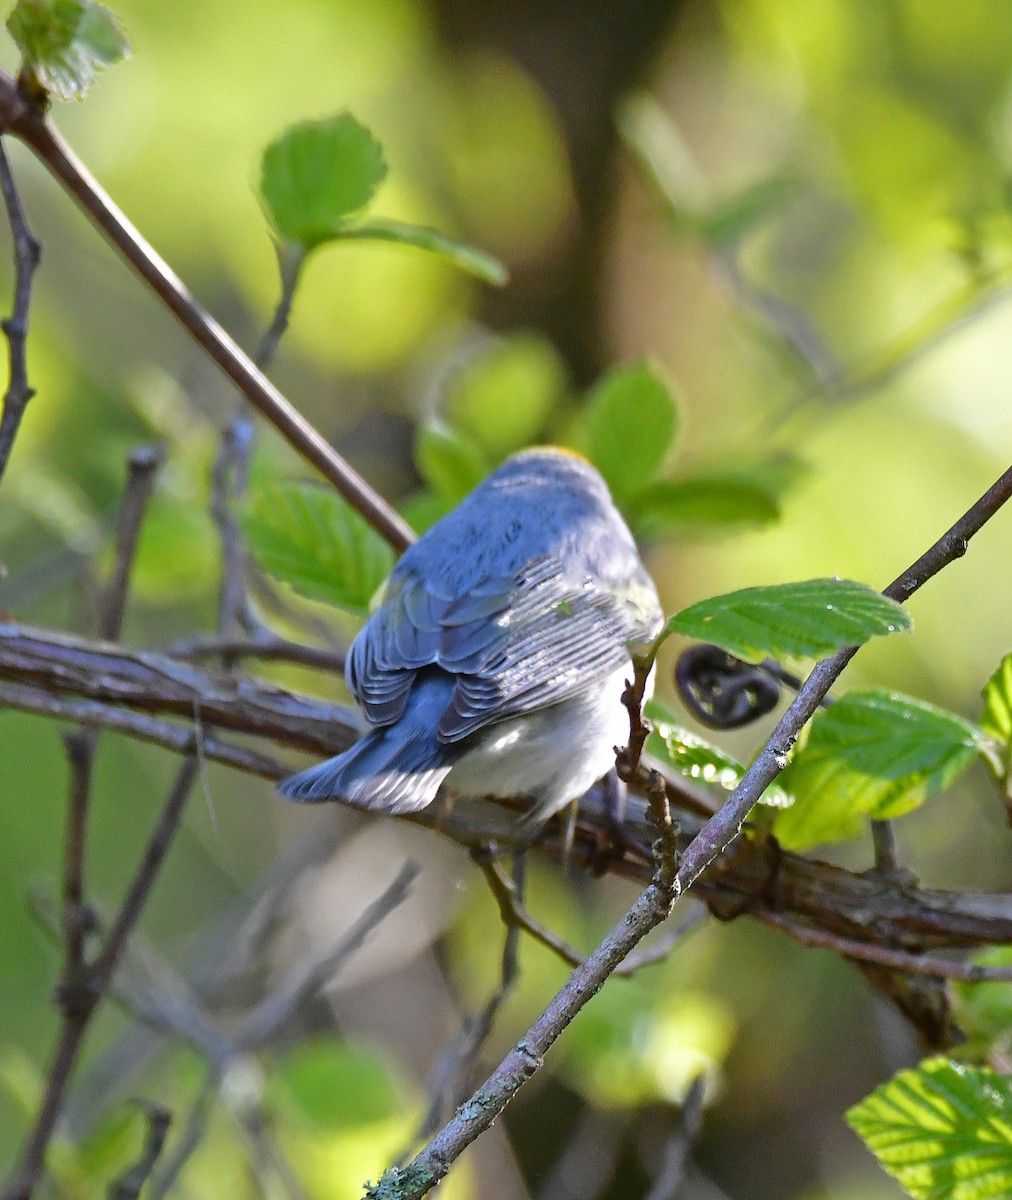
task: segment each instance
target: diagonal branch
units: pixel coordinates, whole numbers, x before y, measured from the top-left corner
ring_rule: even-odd
[[[38,105],[22,94],[13,78],[0,71],[0,132],[10,132],[28,145],[176,319],[241,392],[305,460],[315,467],[394,548],[402,551],[415,539],[412,530],[388,503],[371,488],[263,374],[215,319],[202,307],[176,275],[133,226],[61,138]]]
[[[654,879],[585,962],[574,969],[569,979],[481,1087],[457,1111],[454,1116],[405,1167],[391,1167],[375,1186],[367,1187],[366,1200],[415,1200],[425,1195],[444,1178],[459,1155],[494,1122],[525,1083],[539,1070],[545,1055],[592,996],[596,994],[632,949],[669,916],[673,905],[739,833],[747,815],[785,764],[791,746],[858,648],[852,646],[817,664],[728,800],[691,840],[680,860],[673,882],[664,878],[663,864]],[[1012,494],[1012,467],[932,546],[885,590],[892,598],[905,599],[944,567],[966,552],[968,541]]]

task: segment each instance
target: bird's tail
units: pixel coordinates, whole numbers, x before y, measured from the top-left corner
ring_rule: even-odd
[[[371,731],[343,754],[282,780],[277,787],[281,794],[292,800],[310,803],[339,799],[360,808],[380,810],[395,814],[418,811],[431,803],[458,756],[457,748],[439,743],[435,732],[439,716],[450,695],[443,680],[427,679],[415,684],[402,717],[393,724]]]

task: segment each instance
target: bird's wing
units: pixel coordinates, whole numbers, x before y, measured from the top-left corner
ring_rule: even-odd
[[[643,582],[640,594],[618,597],[598,585],[566,578],[561,563],[553,557],[535,559],[513,577],[485,579],[461,597],[444,597],[429,591],[418,577],[410,575],[395,584],[390,595],[356,640],[349,657],[348,682],[372,724],[386,724],[400,717],[417,670],[436,665],[457,678],[452,697],[438,724],[438,737],[445,742],[456,742],[486,725],[561,701],[611,673],[628,659],[627,642],[651,638],[660,624],[660,612],[652,588]]]

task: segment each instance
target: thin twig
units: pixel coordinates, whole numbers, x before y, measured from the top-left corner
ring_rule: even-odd
[[[426,1194],[443,1178],[462,1151],[493,1123],[523,1085],[537,1072],[546,1053],[585,1004],[597,992],[632,949],[669,914],[674,900],[683,895],[738,833],[752,807],[785,764],[790,747],[858,648],[850,647],[817,664],[728,800],[688,844],[669,888],[661,877],[650,884],[582,966],[578,967],[525,1034],[471,1098],[406,1166],[388,1169],[377,1184],[366,1189],[368,1200],[413,1200]],[[1012,494],[1011,467],[932,547],[886,589],[886,594],[904,600],[946,565],[965,553],[968,541]]]
[[[263,1045],[272,1037],[305,1001],[316,994],[335,975],[381,923],[406,900],[420,869],[414,861],[407,861],[394,880],[375,901],[366,907],[352,925],[323,957],[294,972],[286,979],[243,1020],[234,1038],[237,1050],[249,1050]]]
[[[236,512],[247,490],[256,434],[249,401],[242,399],[222,433],[212,473],[211,513],[219,532],[221,547],[221,576],[217,628],[218,635],[225,640],[234,636],[248,623],[249,607],[246,576],[247,555]],[[270,324],[261,340],[253,361],[259,371],[267,373],[288,325],[295,292],[305,260],[305,251],[300,247],[292,249],[280,244],[277,248],[281,293]],[[228,668],[234,662],[226,652],[223,664]]]
[[[121,733],[184,755],[198,753],[198,736],[194,728],[168,722],[99,701],[54,696],[43,688],[0,682],[0,707],[85,725],[97,730],[107,730]],[[206,735],[201,740],[199,748],[205,758],[266,779],[277,780],[292,772],[290,767],[258,752]]]
[[[507,923],[500,965],[500,976],[495,990],[481,1009],[467,1016],[458,1035],[444,1052],[434,1073],[434,1081],[429,1090],[431,1098],[429,1107],[414,1139],[416,1143],[428,1139],[445,1121],[473,1084],[471,1077],[482,1049],[490,1034],[500,1010],[512,992],[519,974],[518,949],[520,925]],[[523,895],[526,871],[526,851],[515,854],[512,880],[507,881],[512,894]],[[402,1162],[409,1156],[406,1151],[396,1160]]]
[[[67,1088],[86,1032],[99,1001],[107,990],[126,943],[151,888],[181,814],[184,801],[195,776],[196,758],[190,757],[183,761],[148,846],[101,952],[82,978],[66,981],[70,986],[61,998],[64,1019],[55,1055],[47,1073],[42,1101],[13,1177],[0,1195],[3,1200],[29,1200],[43,1169],[46,1149],[53,1134]]]
[[[701,1073],[692,1081],[683,1103],[679,1128],[669,1143],[662,1168],[644,1200],[677,1200],[682,1192],[691,1153],[701,1131],[705,1088],[705,1076]]]
[[[201,1142],[217,1097],[221,1082],[220,1075],[212,1069],[207,1075],[190,1109],[181,1136],[165,1157],[160,1171],[156,1172],[149,1188],[149,1200],[161,1200],[174,1186],[182,1170]]]
[[[9,380],[0,417],[0,478],[4,472],[26,408],[35,391],[29,384],[27,370],[27,339],[33,276],[40,260],[40,246],[31,233],[5,150],[0,138],[0,187],[12,235],[14,255],[14,295],[11,315],[0,323],[8,344],[9,366]]]
[[[171,269],[138,232],[80,162],[46,118],[44,112],[21,93],[14,78],[0,72],[0,132],[9,131],[25,143],[82,208],[143,281],[248,400],[253,404],[307,462],[314,466],[395,549],[402,550],[412,543],[415,535],[404,520],[345,461],[324,438],[263,375],[222,327],[203,309]]]
[[[68,807],[64,886],[64,925],[67,951],[62,992],[65,998],[81,987],[85,970],[84,942],[91,922],[85,901],[85,854],[91,783],[98,733],[94,727],[82,727],[65,735],[64,740],[71,771],[71,780]],[[107,641],[115,641],[121,632],[131,572],[141,527],[162,455],[159,448],[143,447],[133,452],[128,459],[126,488],[118,522],[113,572],[100,600],[98,624],[100,637]]]
[[[507,878],[499,865],[486,848],[472,852],[472,857],[483,873],[499,909],[501,919],[508,929],[522,930],[555,954],[570,967],[582,965],[587,960],[577,949],[535,918],[525,906],[514,882]],[[674,946],[689,929],[699,922],[706,911],[704,907],[691,914],[690,919],[671,928],[669,935],[655,946],[638,954],[633,954],[613,973],[619,977],[627,977],[646,966],[652,965],[666,958]]]
[[[160,1105],[145,1102],[144,1109],[147,1121],[147,1131],[144,1149],[140,1159],[108,1188],[108,1200],[137,1200],[161,1155],[172,1119],[171,1113]]]
[[[249,638],[225,638],[211,634],[194,636],[174,643],[165,650],[170,657],[194,660],[223,657],[236,662],[246,659],[287,662],[337,674],[343,674],[346,657],[343,653],[323,647],[313,646],[275,636],[259,635]]]
[[[499,909],[501,919],[508,929],[521,929],[558,956],[569,966],[577,966],[584,962],[584,956],[570,944],[535,919],[524,906],[515,886],[485,847],[482,851],[473,851],[471,856],[482,872]]]
[[[874,850],[875,870],[882,874],[890,874],[900,869],[896,839],[893,825],[890,820],[878,820],[872,819],[871,826]]]
[[[952,979],[970,983],[992,982],[1012,982],[1012,967],[991,966],[942,958],[845,937],[823,929],[810,927],[781,913],[765,912],[757,916],[760,921],[783,931],[802,944],[829,949],[846,958],[894,968],[907,974],[921,975]]]

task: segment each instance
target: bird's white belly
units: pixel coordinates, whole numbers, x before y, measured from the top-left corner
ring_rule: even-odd
[[[494,725],[476,735],[473,744],[451,770],[445,785],[457,794],[479,796],[531,796],[536,801],[538,818],[545,819],[585,792],[615,764],[615,747],[629,743],[629,716],[621,700],[626,681],[632,674],[631,664],[626,664],[595,688],[544,709]]]

